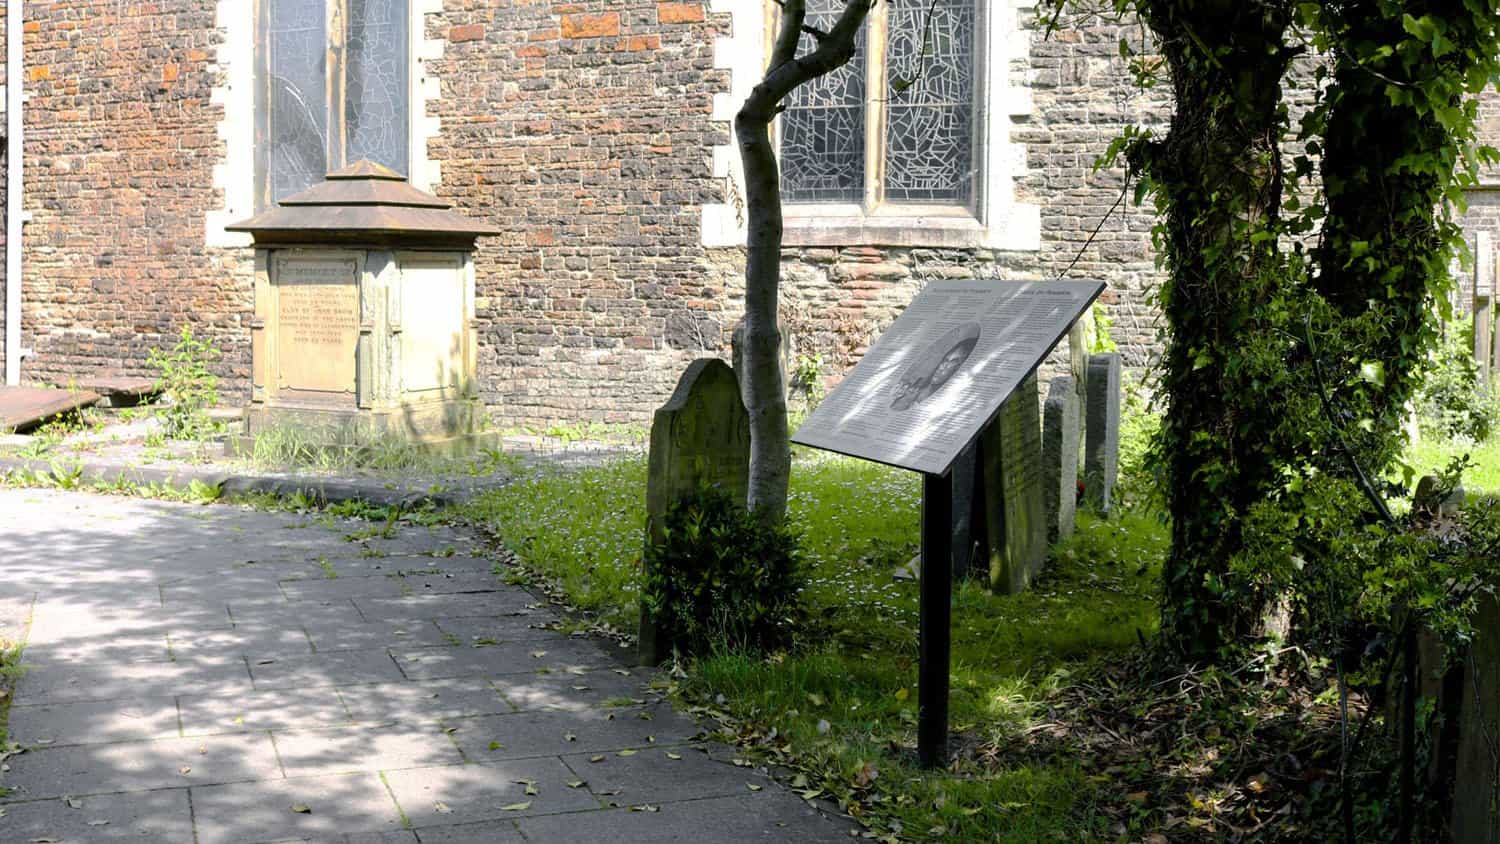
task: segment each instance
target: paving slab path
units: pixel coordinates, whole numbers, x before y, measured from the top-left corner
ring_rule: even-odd
[[[392,536],[368,536],[381,525],[221,505],[193,506],[50,490],[0,489],[0,611],[31,606],[31,625],[9,719],[10,736],[25,748],[0,775],[0,841],[11,842],[435,842],[637,842],[848,841],[848,821],[827,817],[755,769],[734,766],[727,747],[695,740],[700,728],[650,691],[645,673],[624,666],[614,648],[547,629],[559,619],[530,593],[499,581],[478,539],[453,527],[404,527]]]

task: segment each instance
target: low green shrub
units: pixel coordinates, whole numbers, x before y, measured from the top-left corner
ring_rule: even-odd
[[[662,543],[648,550],[644,590],[648,605],[679,648],[695,654],[721,649],[769,652],[788,646],[800,614],[800,593],[805,584],[805,574],[799,560],[797,535],[787,528],[763,526],[721,490],[708,489],[674,503],[664,518]]]
[[[1422,429],[1429,435],[1466,438],[1483,443],[1500,425],[1500,396],[1478,385],[1478,369],[1473,356],[1473,328],[1469,325],[1448,333],[1435,351],[1418,399],[1418,408]]]

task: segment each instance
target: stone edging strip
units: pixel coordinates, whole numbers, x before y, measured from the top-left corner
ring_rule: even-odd
[[[461,502],[476,493],[504,483],[483,484],[440,492],[415,492],[387,488],[385,484],[310,477],[293,477],[224,472],[213,468],[130,466],[68,458],[67,467],[80,469],[79,481],[83,484],[115,485],[125,483],[148,486],[165,486],[178,491],[189,491],[194,482],[217,489],[221,497],[229,498],[251,494],[269,494],[284,498],[300,494],[322,505],[358,500],[377,506],[410,509],[429,505],[441,507]],[[57,464],[49,461],[0,456],[0,473],[22,471],[45,475],[54,474]]]

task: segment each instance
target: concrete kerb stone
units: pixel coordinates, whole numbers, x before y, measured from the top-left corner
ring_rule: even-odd
[[[415,493],[390,489],[379,483],[303,477],[290,477],[222,472],[211,468],[130,466],[70,459],[67,465],[78,469],[78,484],[107,486],[128,485],[165,487],[184,494],[194,489],[194,483],[216,489],[221,498],[229,499],[251,495],[269,495],[285,499],[300,495],[321,506],[351,501],[361,501],[375,506],[411,509],[427,506],[445,507],[459,503],[478,493],[503,486],[509,479],[453,491]],[[58,464],[48,461],[0,456],[0,473],[16,471],[44,476],[55,474]]]

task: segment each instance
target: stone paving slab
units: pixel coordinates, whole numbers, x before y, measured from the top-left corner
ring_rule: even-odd
[[[467,616],[491,616],[509,613],[530,613],[538,601],[530,595],[519,590],[502,592],[393,598],[356,598],[353,602],[367,621],[385,620],[389,621],[451,618]]]
[[[510,674],[491,678],[492,685],[520,710],[536,711],[557,710],[573,712],[586,712],[623,701],[644,703],[661,697],[643,686],[643,678],[631,673],[617,673],[626,669],[599,669],[580,672],[551,672],[527,674]]]
[[[590,789],[608,806],[627,806],[641,803],[689,800],[720,796],[740,796],[751,792],[751,785],[762,788],[772,785],[769,778],[753,769],[738,767],[710,759],[706,753],[694,747],[671,746],[646,748],[628,757],[608,753],[601,762],[592,762],[599,754],[581,753],[562,757],[564,763],[581,777],[587,777]]]
[[[167,696],[180,693],[240,694],[251,689],[250,675],[243,659],[224,660],[187,660],[152,662],[120,662],[76,663],[54,666],[27,672],[18,683],[14,701],[20,704]]]
[[[552,613],[540,610],[522,615],[486,617],[480,616],[457,618],[436,619],[434,623],[444,633],[454,636],[464,644],[492,644],[540,639],[553,640],[557,634],[553,627],[561,622],[561,618]]]
[[[515,824],[528,841],[596,841],[614,844],[663,844],[670,841],[685,844],[743,844],[747,842],[795,842],[799,844],[831,844],[851,841],[847,830],[824,819],[802,801],[785,793],[771,794],[763,793],[739,798],[718,798],[688,802],[653,804],[659,812],[632,811],[626,808],[597,812],[522,819]],[[475,837],[422,838],[423,844],[481,844],[491,838]]]
[[[348,844],[428,844],[432,842],[801,841],[847,840],[848,825],[820,815],[761,774],[704,755],[696,724],[672,711],[647,684],[652,674],[624,666],[630,652],[544,628],[560,621],[537,597],[492,575],[481,547],[460,531],[403,528],[397,538],[344,541],[370,524],[225,506],[199,507],[53,491],[0,489],[0,596],[35,612],[10,726],[27,751],[7,759],[0,841],[321,842]],[[626,811],[639,803],[660,808],[654,813]]]
[[[309,619],[303,626],[317,653],[341,651],[443,646],[455,643],[430,619],[413,620],[394,622],[361,622],[356,624],[326,623],[319,619]]]
[[[519,711],[491,683],[481,678],[465,677],[441,680],[340,686],[338,692],[355,721],[370,723],[390,723],[397,722],[420,723],[445,719],[509,713]]]
[[[567,783],[579,781],[580,777],[555,757],[542,757],[497,764],[469,765],[388,772],[385,777],[396,800],[415,828],[514,818],[531,815],[601,808],[601,804],[586,786],[570,787]]]
[[[468,758],[476,760],[494,760],[532,756],[574,753],[607,754],[686,742],[699,733],[696,725],[663,707],[634,707],[578,713],[561,711],[532,712],[445,720],[453,739]]]
[[[401,813],[378,774],[364,774],[290,778],[282,780],[249,782],[191,789],[198,844],[234,844],[253,841],[303,840],[310,836],[331,836],[353,833],[403,833]]]
[[[323,685],[336,685],[360,682],[404,679],[402,672],[386,648],[326,652],[292,657],[270,658],[251,661],[250,670],[257,689],[300,688]]]
[[[0,801],[145,790],[283,777],[269,734],[236,735],[33,749],[9,759],[5,783],[15,790]]]
[[[333,686],[307,689],[298,688],[250,691],[235,696],[206,696],[184,695],[177,698],[181,735],[189,736],[347,725],[351,725],[351,718]]]
[[[26,746],[58,746],[178,737],[180,733],[177,703],[174,697],[151,698],[12,706],[7,725],[9,738]]]
[[[193,840],[193,820],[186,787],[127,794],[114,794],[74,797],[71,802],[59,799],[7,804],[4,815],[0,817],[0,840],[17,843],[45,840],[65,844],[87,844],[115,842],[160,842],[164,844],[190,844]]]
[[[280,588],[285,597],[293,601],[322,600],[369,597],[400,597],[410,593],[399,577],[391,575],[378,575],[297,580],[281,582]]]
[[[287,776],[297,776],[397,769],[462,763],[464,758],[448,735],[436,725],[401,724],[395,725],[358,726],[309,730],[288,730],[275,733],[277,749]]]
[[[592,642],[555,638],[550,641],[511,642],[493,645],[393,650],[392,654],[401,671],[410,679],[440,679],[463,676],[532,673],[541,670],[565,672],[574,667],[584,669],[609,665],[610,661]]]

